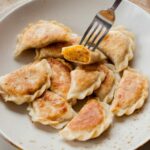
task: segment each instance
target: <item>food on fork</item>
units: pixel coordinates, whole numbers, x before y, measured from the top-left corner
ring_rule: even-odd
[[[98,71],[104,72],[105,76],[105,78],[101,85],[95,92],[95,93],[100,100],[106,102],[106,103],[110,103],[112,100],[114,96],[114,93],[117,87],[118,83],[120,79],[120,77],[119,73],[116,72],[114,66],[112,64],[108,64],[104,63],[106,64],[100,64],[98,68],[100,70]]]
[[[117,116],[121,116],[127,114],[125,115],[130,115],[137,109],[141,108],[144,104],[145,101],[148,96],[148,82],[147,78],[135,70],[133,69],[128,69],[124,71],[122,78],[117,89],[115,93],[114,99],[112,103],[111,109],[113,113]]]
[[[91,95],[92,94],[94,90],[98,89],[100,86],[102,81],[104,80],[105,76],[103,72],[95,71],[90,71],[86,69],[84,69],[77,67],[75,70],[71,71],[71,84],[70,89],[68,93],[67,99],[73,99],[71,98],[79,99],[83,99],[87,96]]]
[[[106,59],[105,55],[103,54],[98,50],[92,51],[82,45],[72,45],[74,46],[65,47],[62,49],[62,53],[65,59],[72,62],[79,64],[84,64],[84,65],[88,64],[92,64],[94,63],[104,61],[102,60]]]
[[[67,140],[75,140],[84,141],[95,138],[101,135],[111,124],[113,120],[113,115],[110,110],[108,104],[95,99],[96,98],[91,99],[87,102],[76,116],[69,122],[65,128],[60,131],[61,136]]]
[[[71,82],[71,77],[70,73],[72,69],[71,65],[63,60],[63,59],[47,58],[47,60],[50,65],[52,70],[52,74],[50,79],[51,81],[51,88],[50,86],[51,91],[52,91],[56,93],[66,99],[67,97],[68,92],[70,88]]]
[[[50,44],[58,42],[69,42],[73,35],[71,34],[73,34],[69,28],[58,22],[54,21],[51,21],[41,20],[32,24],[30,24],[18,35],[16,48],[14,53],[15,57],[19,56],[23,51],[30,49],[42,48],[49,45]]]
[[[74,117],[76,113],[75,112],[69,104],[65,99],[55,93],[54,93],[50,91],[46,91],[42,96],[38,98],[28,107],[29,115],[30,115],[33,122],[37,122],[42,124],[45,125],[49,125],[57,129],[60,129],[64,127],[68,122],[70,120]]]
[[[126,28],[121,27],[117,27],[113,29],[109,31],[109,32],[106,36],[102,41],[99,46],[100,50],[113,62],[115,66],[117,71],[119,72],[124,70],[124,69],[128,67],[129,62],[133,57],[133,51],[135,48],[134,36],[133,33],[130,32],[125,29]]]
[[[70,37],[70,41],[66,42],[59,42],[51,44],[46,47],[38,49],[36,49],[36,54],[35,59],[38,60],[36,59],[41,59],[49,57],[59,58],[63,58],[63,56],[61,52],[62,52],[62,48],[65,47],[78,44],[80,39],[80,37],[76,34],[72,34],[71,39]]]
[[[19,69],[15,71],[4,76],[0,77],[0,94],[6,102],[9,101],[11,101],[19,105],[20,105],[26,102],[32,102],[36,98],[42,95],[46,89],[48,89],[50,86],[51,69],[50,66],[46,60],[41,60],[40,62],[36,62],[28,65],[26,65]]]

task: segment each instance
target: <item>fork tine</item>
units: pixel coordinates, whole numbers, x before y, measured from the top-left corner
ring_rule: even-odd
[[[96,25],[96,26],[86,41],[84,45],[85,47],[87,45],[92,36],[95,32],[99,26],[99,24]]]
[[[80,44],[82,44],[85,38],[89,32],[92,27],[93,27],[94,23],[94,20],[96,19],[94,19],[89,26],[83,36],[80,42]]]
[[[101,23],[101,27],[99,31],[96,35],[92,41],[89,45],[88,47],[89,49],[93,46],[91,45],[94,45],[94,43],[98,36],[99,36],[103,29],[104,28],[103,23]]]
[[[110,30],[106,29],[102,36],[98,41],[92,50],[94,51],[98,46],[100,42],[101,42],[108,32]]]

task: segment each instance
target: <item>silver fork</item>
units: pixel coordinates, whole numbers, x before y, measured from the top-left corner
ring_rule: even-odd
[[[115,1],[112,7],[106,10],[102,10],[97,13],[92,22],[87,29],[82,38],[80,42],[80,44],[88,47],[89,49],[94,51],[98,46],[105,36],[109,31],[113,24],[115,20],[115,11],[117,7],[118,7],[122,0],[115,0]]]

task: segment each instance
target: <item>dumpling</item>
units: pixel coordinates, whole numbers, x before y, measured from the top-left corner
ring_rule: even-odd
[[[99,136],[109,127],[113,120],[113,115],[110,110],[108,104],[94,99],[90,99],[83,107],[77,115],[69,122],[65,128],[60,131],[61,136],[67,140],[75,140],[84,141],[95,138]]]
[[[100,64],[98,69],[100,70],[98,71],[104,72],[105,76],[105,78],[101,85],[95,92],[95,93],[100,100],[106,102],[106,103],[110,103],[112,101],[114,94],[116,88],[120,79],[120,75],[116,72],[114,66],[110,64]]]
[[[35,59],[40,59],[50,57],[59,58],[63,58],[63,56],[61,52],[62,52],[62,48],[65,47],[77,44],[79,43],[80,37],[78,35],[74,34],[72,34],[72,38],[71,36],[70,41],[66,42],[60,42],[51,44],[46,47],[40,49],[36,49],[36,55]]]
[[[112,103],[111,109],[114,114],[118,116],[121,116],[125,114],[128,115],[132,114],[135,110],[141,108],[143,105],[145,101],[148,96],[148,81],[146,77],[145,77],[141,74],[136,71],[137,70],[131,69],[129,69],[124,71],[123,76],[115,93],[114,99]]]
[[[50,65],[52,70],[51,83],[51,88],[50,86],[51,91],[52,91],[65,98],[66,100],[68,92],[70,88],[71,80],[71,78],[70,73],[72,69],[70,65],[63,60],[61,59],[47,58],[49,59],[47,59]]]
[[[71,84],[68,94],[67,98],[69,99],[74,98],[79,99],[83,99],[87,96],[92,94],[94,90],[95,90],[100,87],[102,81],[104,80],[105,76],[103,72],[89,70],[87,69],[78,68],[72,71],[71,72]]]
[[[51,21],[41,20],[32,24],[30,24],[18,35],[17,39],[17,43],[16,48],[14,53],[15,57],[19,56],[22,52],[28,49],[37,48],[41,48],[46,46],[52,43],[70,41],[70,37],[72,33],[70,29],[62,24],[55,21]]]
[[[31,102],[36,98],[42,95],[44,91],[50,87],[50,82],[51,70],[50,66],[46,60],[42,60],[42,61],[27,65],[15,71],[4,76],[0,77],[0,94],[6,102],[7,101],[11,101],[19,105],[22,104],[26,102]]]
[[[82,45],[72,45],[74,46],[65,47],[62,49],[62,53],[65,59],[72,62],[79,64],[91,64],[102,61],[103,60],[106,58],[102,53],[98,50],[93,51],[88,49]]]
[[[116,28],[111,30],[106,36],[100,44],[99,47],[102,52],[113,62],[115,66],[117,71],[119,72],[123,70],[128,67],[129,60],[130,61],[133,57],[133,51],[135,47],[134,38],[133,34],[125,29],[126,28],[120,27]]]
[[[120,77],[119,73],[116,72],[115,67],[111,64],[109,64],[105,62],[106,63],[98,63],[89,65],[85,65],[79,66],[79,68],[88,70],[89,71],[98,71],[104,74],[105,76],[105,77],[101,84],[99,88],[94,91],[94,92],[100,100],[106,102],[106,103],[110,103],[112,101],[114,94],[116,88],[120,79]]]
[[[49,125],[57,129],[60,129],[64,127],[68,122],[70,120],[74,117],[76,113],[75,112],[72,108],[67,102],[65,99],[58,95],[50,91],[46,91],[41,97],[36,99],[28,108],[29,114],[30,115],[33,122],[37,122],[42,124],[45,125]]]
[[[36,53],[35,60],[38,60],[44,58],[50,57],[59,58],[63,58],[63,56],[61,52],[62,51],[62,47],[70,46],[70,43],[66,42],[60,42],[58,43],[54,43],[50,45],[49,45],[46,47],[40,49],[36,49]]]

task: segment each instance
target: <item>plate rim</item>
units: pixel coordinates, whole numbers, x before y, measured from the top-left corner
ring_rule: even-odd
[[[27,5],[29,5],[39,0],[21,0],[23,1],[19,1],[13,4],[7,9],[2,12],[0,19],[0,23],[8,17],[14,12],[17,10],[22,8],[23,7]],[[4,133],[0,128],[0,137],[3,137],[1,138],[7,142],[7,143],[11,145],[15,148],[22,150],[26,150],[24,149],[26,148],[21,146],[23,145],[17,144],[6,135],[6,133]],[[134,7],[135,7],[141,11],[150,19],[150,13],[145,10],[136,4],[128,0],[123,0],[127,3],[128,3]],[[150,137],[149,137],[144,140],[142,140],[144,141],[138,144],[140,145],[135,146],[134,150],[135,148],[135,150],[141,147],[150,141]]]

